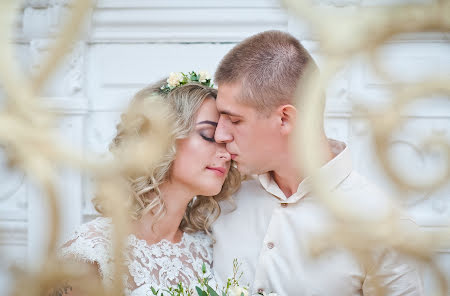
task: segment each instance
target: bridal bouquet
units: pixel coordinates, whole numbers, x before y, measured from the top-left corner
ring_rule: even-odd
[[[154,295],[165,296],[163,295],[172,296],[240,296],[249,296],[248,288],[244,286],[239,286],[239,281],[243,273],[239,273],[239,268],[240,264],[238,263],[237,259],[233,259],[233,276],[227,279],[226,285],[220,290],[217,286],[214,288],[209,284],[210,278],[207,274],[206,264],[202,264],[202,276],[198,280],[198,285],[196,286],[194,291],[186,287],[180,282],[176,287],[171,287],[164,289],[155,290],[152,286],[151,290]],[[274,293],[265,296],[278,296]]]

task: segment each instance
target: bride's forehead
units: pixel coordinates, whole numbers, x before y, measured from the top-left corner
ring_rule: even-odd
[[[210,97],[207,97],[203,102],[198,111],[197,116],[197,120],[207,120],[205,119],[212,120],[217,120],[219,117],[219,113],[217,109],[216,103],[214,98]]]

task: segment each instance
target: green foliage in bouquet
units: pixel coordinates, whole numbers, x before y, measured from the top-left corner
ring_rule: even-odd
[[[198,284],[195,288],[195,292],[187,287],[184,286],[181,282],[175,287],[170,287],[162,289],[156,289],[152,286],[151,289],[153,295],[164,296],[197,296],[248,296],[247,288],[239,286],[239,281],[243,273],[239,273],[240,264],[239,264],[237,259],[233,259],[233,276],[227,279],[226,285],[221,290],[216,285],[216,288],[211,287],[209,283],[211,279],[207,274],[207,269],[205,264],[203,262],[202,269],[202,276],[198,280]],[[239,292],[241,290],[240,295],[235,293],[237,288]]]

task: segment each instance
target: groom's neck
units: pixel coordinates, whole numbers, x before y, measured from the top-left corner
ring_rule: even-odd
[[[271,176],[285,196],[288,198],[297,192],[299,184],[307,177],[307,172],[304,171],[296,166],[297,160],[295,159],[296,155],[291,151],[286,152],[288,153],[280,154],[285,156],[280,160],[280,164],[277,168],[270,172]],[[322,148],[320,152],[321,158],[322,158],[321,165],[325,164],[332,159],[335,155],[331,151],[330,145],[324,133],[321,138],[319,148]]]
[[[281,170],[271,171],[271,176],[280,189],[284,194],[288,198],[296,192],[300,183],[303,178],[300,175],[298,170],[294,168],[288,168],[286,167]]]

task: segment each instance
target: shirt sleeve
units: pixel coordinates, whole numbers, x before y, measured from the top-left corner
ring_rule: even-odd
[[[397,296],[424,296],[422,281],[417,267],[414,263],[410,261],[404,256],[392,250],[384,250],[379,252],[377,256],[375,256],[374,263],[368,271],[365,279],[363,283],[363,295],[368,296],[374,295]]]

